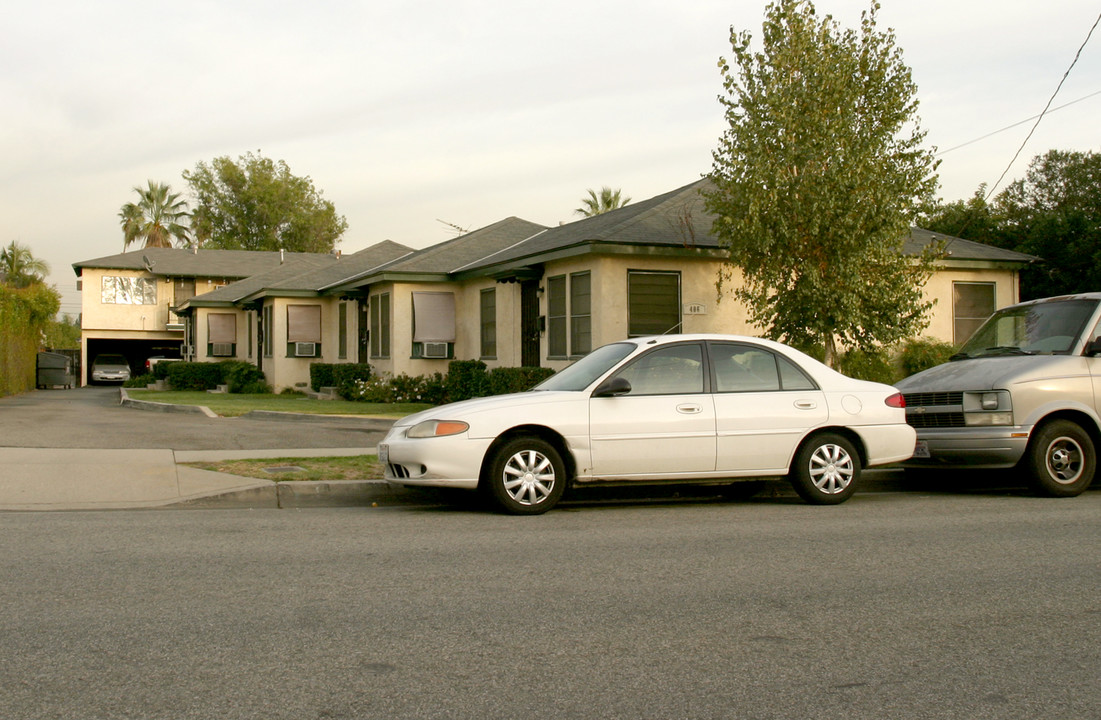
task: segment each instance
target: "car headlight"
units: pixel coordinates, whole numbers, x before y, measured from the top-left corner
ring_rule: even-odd
[[[407,437],[416,439],[421,438],[441,437],[459,434],[465,432],[469,429],[468,423],[457,421],[427,420],[410,427],[407,433]]]
[[[1004,390],[969,392],[963,394],[963,408],[966,426],[1008,426],[1013,424],[1012,399],[1010,393]]]
[[[1013,421],[1013,417],[1011,412],[996,412],[992,413],[969,413],[965,414],[965,421],[968,426],[1005,426],[1012,425]]]

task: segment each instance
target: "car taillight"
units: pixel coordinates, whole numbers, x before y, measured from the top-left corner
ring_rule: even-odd
[[[897,408],[906,408],[906,403],[904,397],[901,393],[895,393],[885,399],[885,404],[890,407]]]

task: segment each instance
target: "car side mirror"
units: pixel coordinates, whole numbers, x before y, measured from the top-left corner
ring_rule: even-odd
[[[1095,356],[1101,353],[1101,337],[1096,337],[1087,345],[1086,352],[1086,356]]]
[[[614,397],[629,394],[632,388],[629,382],[623,376],[617,376],[604,381],[600,384],[593,393],[592,397]]]

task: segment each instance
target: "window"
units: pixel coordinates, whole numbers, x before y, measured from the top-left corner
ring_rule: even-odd
[[[548,356],[554,358],[578,357],[588,354],[591,350],[592,339],[591,320],[591,273],[587,271],[552,277],[547,280],[548,296]]]
[[[104,276],[102,280],[101,293],[101,303],[108,304],[157,305],[157,284],[155,278],[122,277]]]
[[[703,393],[704,379],[702,352],[702,346],[697,343],[665,347],[646,354],[620,372],[619,376],[625,378],[632,386],[629,396],[644,395],[687,394]]]
[[[797,367],[785,358],[762,348],[733,344],[712,344],[710,354],[713,366],[716,392],[764,392],[784,390],[808,390],[816,388],[813,382]]]
[[[211,313],[207,315],[208,324],[207,333],[207,355],[214,357],[232,357],[236,355],[236,315],[229,313]]]
[[[320,357],[322,336],[321,327],[322,310],[320,305],[287,305],[287,357]]]
[[[587,272],[570,274],[570,351],[572,357],[587,355],[591,350],[592,338],[591,311],[591,274]]]
[[[370,297],[371,326],[370,331],[370,353],[372,358],[390,358],[390,293],[382,293]]]
[[[246,346],[246,354],[247,358],[252,359],[253,355],[253,328],[255,321],[255,313],[249,310],[246,314],[246,327],[247,331]]]
[[[548,320],[547,330],[548,336],[548,356],[552,358],[564,358],[568,356],[567,343],[567,322],[566,275],[561,275],[548,278],[547,282],[548,302],[547,316]]]
[[[964,343],[995,310],[995,283],[954,282],[953,290],[954,342],[958,345]]]
[[[496,287],[481,290],[480,295],[480,356],[484,359],[495,359],[497,354],[496,337]]]
[[[628,270],[628,332],[631,337],[646,335],[661,335],[681,332],[680,299],[680,272],[664,272],[632,271]]]
[[[347,324],[347,316],[348,318],[347,308],[348,302],[340,302],[338,306],[338,358],[343,359],[347,358],[348,331]]]
[[[268,305],[263,308],[262,315],[261,333],[264,357],[272,357],[274,348],[273,337],[274,333],[273,314],[273,305]]]
[[[419,358],[446,359],[451,357],[456,334],[454,293],[446,292],[413,292],[412,296],[413,310],[413,338],[412,357]]]

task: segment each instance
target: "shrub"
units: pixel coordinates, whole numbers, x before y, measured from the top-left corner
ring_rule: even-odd
[[[553,369],[538,367],[497,367],[488,372],[488,389],[490,395],[497,395],[522,392],[529,390],[533,387],[554,374]]]
[[[223,369],[222,383],[226,384],[228,393],[251,394],[270,393],[271,389],[267,384],[263,372],[253,364],[243,361],[231,361],[219,362]]]
[[[881,348],[873,351],[858,349],[850,350],[840,355],[835,369],[854,378],[890,384],[896,381],[896,372],[891,362],[888,350]]]
[[[153,365],[151,371],[152,376],[157,380],[166,380],[168,376],[168,368],[176,361],[170,362],[161,361]]]
[[[336,387],[338,394],[347,400],[354,389],[357,380],[368,380],[371,376],[371,366],[366,363],[341,363],[330,366],[331,372],[329,383],[317,386],[315,390],[325,387]]]
[[[330,387],[334,386],[334,371],[335,365],[330,363],[310,363],[310,385],[313,391],[317,392],[323,387]]]
[[[188,362],[181,361],[177,362],[167,363],[167,380],[173,389],[182,391],[195,390],[199,391],[213,389],[224,382],[224,368],[222,363]]]
[[[454,360],[449,363],[449,370],[445,381],[446,397],[447,402],[455,402],[476,397],[481,397],[489,394],[489,382],[486,364],[479,360]]]
[[[956,352],[956,346],[950,343],[928,338],[920,338],[905,342],[899,356],[903,377],[907,377],[921,371],[948,361],[948,358]]]
[[[155,381],[155,378],[153,374],[144,374],[132,377],[123,383],[123,387],[130,388],[144,388]]]

